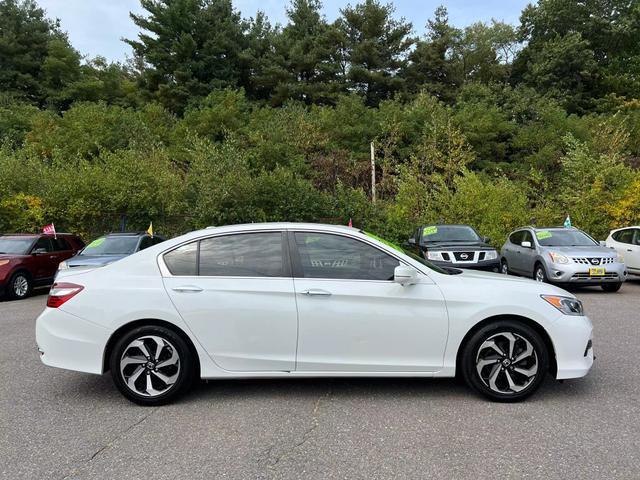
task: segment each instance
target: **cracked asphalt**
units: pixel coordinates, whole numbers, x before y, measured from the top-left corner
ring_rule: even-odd
[[[560,383],[549,379],[531,400],[518,404],[495,404],[481,399],[456,380],[390,379],[255,380],[202,382],[193,392],[176,404],[157,408],[142,408],[129,403],[115,390],[108,375],[96,376],[53,369],[42,365],[35,350],[34,321],[46,302],[43,294],[18,302],[0,302],[0,477],[4,479],[221,479],[456,478],[523,478],[640,479],[640,369],[636,368],[640,352],[640,278],[628,282],[618,294],[606,294],[597,289],[576,289],[594,323],[596,363],[587,378]]]

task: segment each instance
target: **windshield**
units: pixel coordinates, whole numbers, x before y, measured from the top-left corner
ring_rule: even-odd
[[[393,243],[375,235],[368,232],[363,231],[363,233],[369,237],[374,239],[408,256],[414,260],[431,269],[439,273],[444,274],[452,274],[452,272],[441,268],[422,258],[408,250],[401,247]]]
[[[138,237],[134,236],[109,236],[105,237],[101,237],[93,241],[84,248],[80,255],[126,255],[134,253],[138,243]]]
[[[592,246],[599,244],[596,242],[583,232],[571,229],[563,230],[536,230],[536,238],[541,246]]]
[[[28,251],[34,240],[33,238],[11,238],[5,237],[0,239],[0,254],[5,254],[26,255]]]
[[[476,232],[470,226],[427,226],[422,229],[422,243],[439,242],[478,242],[482,241]]]

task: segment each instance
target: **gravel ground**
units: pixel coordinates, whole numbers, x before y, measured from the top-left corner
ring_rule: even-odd
[[[159,408],[142,408],[129,403],[115,390],[108,375],[102,377],[53,369],[42,365],[35,350],[34,321],[46,302],[43,294],[19,302],[0,302],[0,476],[7,479],[120,478],[160,479],[265,478],[453,478],[457,479],[512,478],[640,478],[640,371],[634,361],[640,357],[640,278],[629,281],[618,294],[606,294],[595,288],[576,290],[595,325],[596,364],[587,378],[561,383],[549,379],[531,400],[516,405],[485,402],[456,380],[382,379],[214,381],[202,384],[177,404]]]

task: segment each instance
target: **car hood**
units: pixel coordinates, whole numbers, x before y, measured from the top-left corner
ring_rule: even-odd
[[[468,282],[469,289],[474,284],[479,288],[489,288],[497,294],[504,294],[509,295],[508,291],[527,291],[536,295],[559,295],[571,297],[576,296],[552,284],[538,282],[532,279],[498,273],[461,269],[462,273],[456,276]]]
[[[551,251],[563,254],[567,256],[594,257],[616,257],[617,253],[610,248],[597,246],[587,246],[583,247],[569,246],[561,246],[557,247],[547,246],[543,246],[544,251]]]
[[[119,260],[129,255],[78,255],[67,260],[67,265],[74,268],[77,267],[97,267],[104,266]]]

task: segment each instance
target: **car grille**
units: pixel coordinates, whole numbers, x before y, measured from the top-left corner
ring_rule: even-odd
[[[474,261],[475,253],[476,252],[470,251],[466,252],[453,252],[454,257],[456,261],[463,262],[470,262]]]
[[[600,258],[602,257],[571,257],[574,263],[582,264],[599,266],[600,265],[610,264],[614,263],[614,258],[608,257]]]
[[[618,273],[608,272],[603,275],[597,276],[590,276],[589,273],[576,273],[571,277],[574,279],[585,279],[592,280],[596,281],[605,279],[610,280],[618,279]]]

